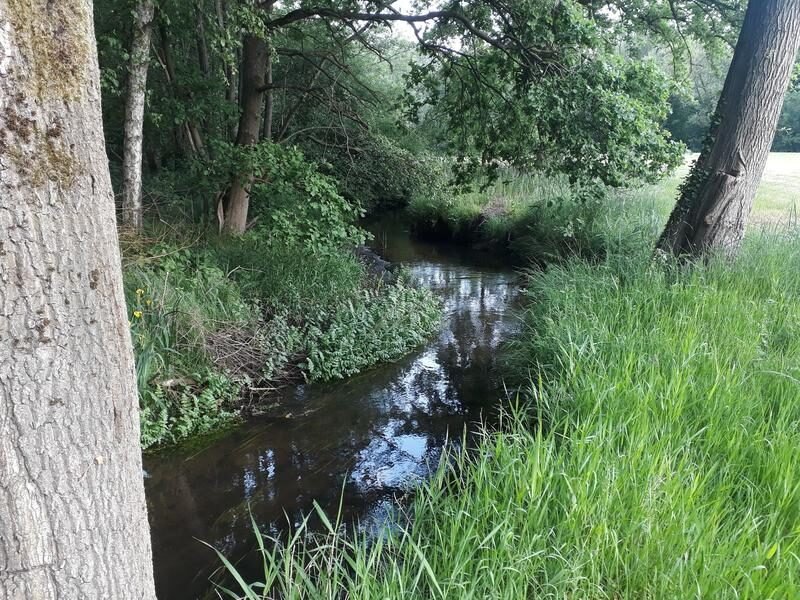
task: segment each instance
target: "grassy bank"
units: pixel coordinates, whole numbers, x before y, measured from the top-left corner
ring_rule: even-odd
[[[218,239],[206,232],[179,235],[161,231],[157,238],[139,237],[123,240],[124,281],[135,353],[142,414],[142,446],[169,444],[223,427],[276,388],[298,380],[325,381],[350,376],[377,363],[395,360],[423,342],[438,327],[439,303],[429,291],[416,288],[401,275],[391,281],[376,277],[353,253],[343,250],[316,252],[298,244],[269,240],[257,232],[238,239]]]
[[[573,189],[565,179],[505,172],[486,189],[463,194],[437,189],[435,193],[414,196],[407,208],[414,231],[423,238],[453,241],[507,253],[510,260],[521,266],[533,260],[542,264],[562,261],[564,257],[575,256],[594,259],[617,253],[629,253],[642,243],[641,234],[649,236],[660,227],[674,205],[680,184],[696,155],[687,155],[685,164],[672,176],[655,185],[637,185],[625,190]],[[800,153],[771,153],[755,203],[752,222],[757,225],[773,225],[794,219],[800,197]]]
[[[647,256],[612,256],[594,266],[578,260],[530,276],[524,327],[512,351],[515,375],[533,382],[527,395],[529,414],[519,412],[498,432],[485,432],[475,452],[460,456],[420,490],[408,509],[409,523],[372,542],[340,535],[335,525],[324,539],[295,538],[288,546],[264,542],[266,597],[307,598],[689,598],[795,598],[800,590],[800,414],[800,233],[751,234],[741,259],[734,264],[713,264],[684,271],[651,264]],[[244,597],[262,597],[263,587],[253,587]]]

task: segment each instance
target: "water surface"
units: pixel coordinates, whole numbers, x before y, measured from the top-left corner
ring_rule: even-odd
[[[487,256],[457,248],[412,241],[399,222],[389,220],[375,226],[375,248],[388,260],[405,264],[419,284],[431,288],[443,299],[445,313],[440,332],[430,343],[403,360],[335,384],[298,386],[282,394],[278,416],[256,417],[200,450],[185,449],[145,457],[146,487],[152,535],[158,598],[172,600],[202,598],[209,590],[208,576],[219,564],[213,552],[196,540],[205,540],[229,557],[241,559],[240,566],[254,578],[258,578],[250,511],[263,531],[277,535],[300,522],[316,502],[332,514],[342,498],[344,518],[363,524],[380,523],[400,495],[436,467],[443,445],[483,418],[489,418],[504,392],[496,370],[497,348],[515,326],[509,308],[517,293],[515,274]]]

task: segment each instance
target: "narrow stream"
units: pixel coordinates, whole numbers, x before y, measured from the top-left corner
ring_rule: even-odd
[[[376,236],[373,246],[388,260],[406,265],[420,285],[433,289],[444,300],[445,314],[440,334],[425,347],[400,362],[380,367],[356,377],[336,384],[299,386],[283,394],[280,416],[254,418],[201,450],[184,449],[145,457],[147,499],[151,526],[158,597],[165,600],[200,599],[209,591],[208,575],[219,565],[212,551],[196,540],[205,540],[233,559],[247,556],[240,565],[254,580],[258,575],[250,517],[250,511],[263,531],[278,535],[311,511],[314,500],[333,515],[343,494],[343,516],[364,526],[380,523],[396,498],[436,466],[447,437],[458,439],[464,430],[482,418],[490,419],[503,391],[495,366],[497,348],[515,326],[509,309],[518,292],[514,273],[486,256],[456,248],[413,241],[399,222],[389,220],[372,228]]]

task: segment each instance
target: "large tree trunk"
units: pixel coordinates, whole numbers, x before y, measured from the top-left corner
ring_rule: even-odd
[[[734,55],[712,124],[707,143],[681,190],[681,195],[658,243],[660,250],[679,256],[697,256],[716,251],[729,255],[735,255],[744,236],[745,226],[772,144],[800,42],[800,0],[750,0]]]
[[[151,32],[154,14],[154,0],[140,0],[134,11],[133,38],[128,79],[128,92],[124,127],[122,213],[123,224],[137,230],[141,230],[143,224],[142,203],[142,148],[147,75],[149,64]]]
[[[113,198],[103,137],[98,69],[90,0],[0,0],[0,111],[0,417],[0,597],[7,600],[89,598],[149,600],[155,598],[139,441],[139,415],[132,351],[123,294]]]
[[[243,56],[241,72],[242,83],[241,102],[241,111],[236,143],[241,146],[256,145],[259,140],[261,113],[264,101],[265,82],[267,59],[267,46],[263,39],[247,35],[243,43]],[[251,182],[248,174],[239,174],[233,178],[225,199],[223,229],[230,234],[241,234],[246,230],[249,202],[249,190]]]

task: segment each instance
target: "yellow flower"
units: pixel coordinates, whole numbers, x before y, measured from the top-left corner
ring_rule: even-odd
[[[152,299],[147,299],[146,301],[146,305],[150,306],[151,304],[152,306]]]
[[[133,312],[133,316],[138,319],[139,319],[143,316],[143,312],[140,310],[136,310]]]
[[[141,296],[144,294],[144,290],[140,288],[139,287],[136,291],[136,295],[140,297]]]

